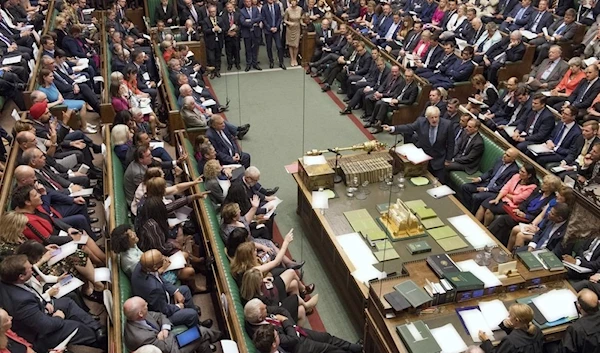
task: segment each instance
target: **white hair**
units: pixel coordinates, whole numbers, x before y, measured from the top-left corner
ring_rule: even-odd
[[[440,117],[440,111],[438,107],[434,106],[428,106],[425,112],[425,116],[427,117],[436,116]]]
[[[161,353],[162,351],[157,347],[153,345],[148,344],[148,345],[141,346],[141,347],[134,351],[134,353]]]
[[[244,176],[249,177],[253,177],[251,178],[258,179],[260,176],[260,172],[258,168],[254,166],[249,166],[245,171]]]
[[[244,307],[244,315],[247,321],[251,323],[255,323],[259,322],[261,318],[260,309],[261,304],[263,304],[261,300],[257,298],[254,298],[247,302],[247,303]]]

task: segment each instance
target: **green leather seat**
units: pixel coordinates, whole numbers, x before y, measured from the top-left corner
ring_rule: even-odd
[[[492,169],[494,165],[504,154],[504,149],[499,146],[486,136],[481,133],[484,143],[484,152],[480,163],[479,170],[473,174],[470,175],[463,171],[456,171],[450,172],[450,182],[456,187],[455,190],[459,190],[462,185],[471,182],[470,178],[477,177],[487,171]]]

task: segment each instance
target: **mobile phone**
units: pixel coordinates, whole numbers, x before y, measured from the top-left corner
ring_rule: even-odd
[[[271,281],[266,281],[265,283],[264,281],[266,289],[270,289],[269,290],[273,288],[273,285]]]
[[[69,283],[73,278],[73,276],[69,274],[70,275],[65,276],[64,278],[60,280],[60,286],[63,286]]]

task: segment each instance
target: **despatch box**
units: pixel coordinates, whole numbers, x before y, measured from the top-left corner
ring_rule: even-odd
[[[328,163],[316,165],[305,165],[303,158],[299,158],[298,161],[299,165],[298,172],[304,183],[309,190],[318,190],[319,188],[328,189],[334,189],[334,181],[335,171]]]

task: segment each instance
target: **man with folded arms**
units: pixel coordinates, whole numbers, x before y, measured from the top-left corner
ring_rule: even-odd
[[[574,179],[576,178],[578,166],[579,167],[583,166],[585,157],[590,153],[593,146],[600,142],[600,138],[596,136],[599,129],[599,124],[595,121],[586,121],[581,128],[581,134],[573,140],[569,148],[568,154],[558,163],[550,163],[545,167],[550,170],[554,167],[558,166],[562,167],[564,171],[555,172],[562,180],[567,174]]]
[[[465,171],[469,174],[473,174],[478,170],[481,159],[484,152],[484,143],[479,130],[481,122],[476,119],[472,118],[468,120],[465,129],[465,134],[458,139],[457,143],[458,147],[451,161],[445,161],[445,168],[446,172],[455,171]]]

